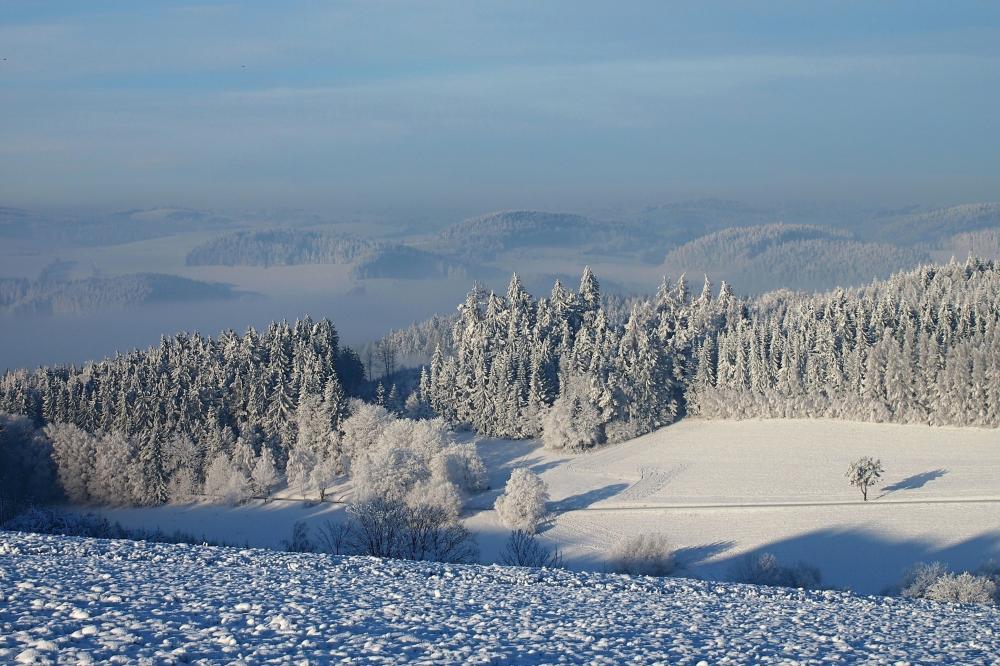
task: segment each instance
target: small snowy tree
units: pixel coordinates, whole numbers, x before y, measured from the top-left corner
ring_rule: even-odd
[[[337,463],[333,456],[328,455],[317,459],[315,465],[309,475],[309,484],[314,491],[318,494],[319,501],[324,501],[327,489],[337,476]]]
[[[256,460],[251,473],[251,479],[254,493],[262,495],[266,500],[279,479],[278,473],[269,447],[265,446],[262,449],[261,454]]]
[[[312,488],[311,481],[311,474],[318,461],[316,453],[311,446],[305,442],[297,442],[289,451],[285,474],[289,489],[298,494],[300,498],[305,498]]]
[[[225,454],[219,453],[212,461],[207,469],[204,490],[205,494],[221,502],[232,504],[239,504],[250,497],[250,482]]]
[[[496,500],[494,507],[502,523],[511,530],[521,530],[532,535],[536,532],[539,524],[547,515],[546,504],[549,498],[547,486],[538,475],[525,468],[516,468],[512,473],[505,487],[504,493]]]
[[[865,456],[851,463],[846,475],[851,485],[860,488],[864,501],[867,501],[867,497],[869,488],[880,479],[884,471],[880,460],[869,456]]]

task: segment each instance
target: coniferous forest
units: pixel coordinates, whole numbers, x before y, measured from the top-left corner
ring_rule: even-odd
[[[1000,270],[995,263],[973,260],[920,268],[862,288],[810,295],[782,291],[747,300],[724,283],[716,290],[708,279],[694,292],[684,278],[663,282],[653,297],[631,299],[627,316],[620,312],[622,299],[602,299],[598,278],[587,268],[575,290],[556,283],[549,295],[536,299],[526,292],[515,274],[504,295],[473,288],[451,322],[438,318],[435,330],[452,323],[409,396],[380,385],[373,399],[400,415],[421,419],[439,417],[453,426],[504,439],[540,437],[547,447],[577,451],[629,439],[689,415],[705,418],[814,417],[938,425],[997,427],[1000,423]],[[0,411],[14,416],[4,417],[2,452],[10,482],[39,476],[31,455],[49,460],[65,494],[80,501],[156,504],[197,491],[213,474],[225,478],[226,469],[210,469],[221,458],[250,474],[263,457],[274,470],[284,469],[297,442],[312,441],[320,460],[334,457],[351,395],[368,394],[362,362],[352,350],[341,347],[333,323],[308,319],[238,334],[228,331],[214,338],[189,333],[163,338],[159,346],[88,364],[7,372],[0,381]],[[79,481],[81,468],[92,481]]]

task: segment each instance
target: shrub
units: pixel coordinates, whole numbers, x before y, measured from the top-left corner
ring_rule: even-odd
[[[927,589],[926,598],[935,601],[961,603],[994,604],[997,592],[997,586],[989,577],[976,575],[967,572],[956,575],[948,573],[940,577]]]
[[[782,566],[775,555],[768,553],[764,553],[757,556],[748,556],[738,563],[729,577],[735,582],[746,583],[758,585],[807,589],[816,589],[820,587],[821,577],[819,569],[801,562],[793,566]]]
[[[500,555],[501,563],[510,566],[521,566],[543,568],[564,568],[564,561],[562,555],[558,549],[550,551],[545,548],[535,536],[521,530],[513,530],[510,535]]]
[[[536,532],[539,524],[547,515],[546,504],[549,498],[547,487],[538,475],[525,468],[516,468],[512,473],[506,484],[504,492],[496,501],[494,507],[502,523],[510,529],[523,531],[532,534]]]
[[[309,536],[309,531],[307,525],[302,521],[296,521],[293,526],[291,539],[283,542],[287,552],[316,552],[316,548]]]
[[[331,520],[327,520],[319,527],[316,542],[317,549],[322,552],[337,555],[353,554],[351,522],[347,521],[335,522]]]
[[[439,561],[446,562],[473,562],[478,558],[478,552],[473,535],[444,507],[430,502],[410,506],[400,499],[377,497],[349,505],[351,547],[358,554],[389,558]]]
[[[634,575],[657,576],[668,576],[674,571],[675,565],[673,552],[665,535],[661,534],[641,534],[641,535],[620,541],[611,552],[608,559],[608,566],[613,572]]]
[[[928,589],[940,578],[948,574],[946,567],[939,562],[931,563],[918,563],[906,571],[902,581],[899,586],[899,595],[908,598],[927,598]]]

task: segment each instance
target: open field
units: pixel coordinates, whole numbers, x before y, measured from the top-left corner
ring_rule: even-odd
[[[989,430],[872,424],[819,420],[717,421],[687,420],[627,443],[576,456],[553,454],[532,441],[483,440],[477,444],[490,472],[490,490],[467,500],[465,522],[478,535],[484,562],[494,561],[506,534],[491,508],[512,468],[525,465],[538,472],[550,487],[553,521],[542,529],[542,540],[563,550],[571,568],[601,570],[606,552],[621,538],[644,532],[665,532],[676,549],[686,575],[725,580],[734,564],[747,553],[771,552],[789,563],[800,560],[818,567],[826,584],[874,594],[899,579],[902,570],[917,561],[940,560],[957,569],[975,568],[986,559],[1000,557],[1000,433]],[[343,505],[277,501],[234,508],[209,505],[174,507],[104,509],[101,513],[128,526],[160,527],[241,545],[280,548],[298,519],[317,528],[323,521],[343,519]],[[887,473],[867,504],[843,477],[850,461],[862,455],[881,457]],[[343,486],[334,497],[349,497],[349,486]]]

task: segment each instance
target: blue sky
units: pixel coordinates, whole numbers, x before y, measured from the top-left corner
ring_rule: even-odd
[[[293,206],[332,212],[478,211],[523,207],[567,209],[657,204],[690,197],[717,196],[755,201],[810,200],[901,205],[1000,199],[1000,3],[986,2],[469,2],[56,2],[0,2],[0,98],[0,204],[36,207],[185,205],[226,209]]]

